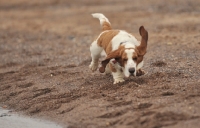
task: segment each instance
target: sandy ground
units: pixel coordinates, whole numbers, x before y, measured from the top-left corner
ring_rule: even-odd
[[[77,0],[70,1],[62,0],[36,0],[32,1],[24,0],[0,0],[0,102],[1,106],[29,116],[49,119],[73,128],[81,127],[84,128],[112,127],[123,128],[148,128],[199,128],[200,124],[200,0],[133,0],[101,0],[103,1]],[[126,30],[134,34],[139,41],[140,39],[138,29],[141,25],[145,26],[149,33],[148,51],[144,59],[144,69],[148,74],[138,77],[129,77],[124,83],[113,85],[112,76],[102,74],[97,71],[93,73],[89,70],[88,66],[91,60],[90,56],[89,47],[91,43],[100,32],[101,28],[97,19],[93,19],[90,14],[94,12],[100,12],[105,14],[109,18],[113,28]]]

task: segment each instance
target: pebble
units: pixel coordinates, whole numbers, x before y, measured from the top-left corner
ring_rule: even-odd
[[[172,45],[172,42],[168,42],[167,45]]]
[[[110,125],[110,122],[107,122],[106,124],[107,126]]]
[[[4,108],[4,109],[8,107],[5,105],[3,105],[2,108]]]
[[[72,40],[76,37],[72,36],[68,36],[69,41],[70,40]]]

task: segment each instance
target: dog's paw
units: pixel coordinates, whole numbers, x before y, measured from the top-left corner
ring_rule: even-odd
[[[122,79],[115,79],[113,84],[115,84],[120,83],[125,81],[125,80],[121,78]]]
[[[89,66],[89,67],[93,72],[97,70],[98,66],[98,64],[91,63]]]
[[[136,76],[141,76],[145,74],[145,71],[141,69],[139,69],[138,71],[137,69]]]

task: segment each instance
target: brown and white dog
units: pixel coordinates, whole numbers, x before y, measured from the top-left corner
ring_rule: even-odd
[[[95,41],[91,44],[90,49],[92,60],[92,61],[89,67],[92,71],[96,71],[98,67],[98,62],[102,52],[105,52],[107,56],[106,59],[101,62],[101,66],[99,69],[100,72],[103,73],[109,69],[110,69],[111,72],[113,76],[114,82],[114,84],[119,83],[124,81],[124,76],[128,77],[132,75],[137,76],[143,75],[145,73],[141,69],[143,65],[143,57],[146,53],[148,37],[148,33],[142,25],[139,29],[139,32],[141,36],[141,42],[140,42],[131,34],[123,30],[116,30],[111,28],[111,25],[109,21],[103,14],[99,13],[93,13],[92,16],[99,19],[103,30]]]

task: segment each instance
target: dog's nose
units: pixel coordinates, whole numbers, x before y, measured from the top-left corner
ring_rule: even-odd
[[[130,68],[129,71],[132,75],[135,71],[135,68]]]

